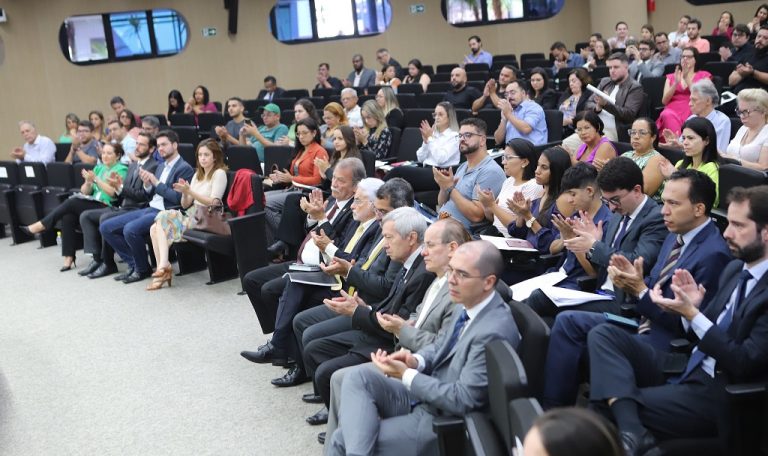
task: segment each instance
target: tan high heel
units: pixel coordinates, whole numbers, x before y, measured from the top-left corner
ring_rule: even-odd
[[[156,278],[164,276],[166,274],[166,270],[171,270],[173,266],[169,266],[162,268],[158,268],[151,276],[151,277]]]
[[[146,289],[149,291],[154,291],[159,289],[167,282],[170,288],[172,284],[173,272],[171,267],[167,267],[162,269],[162,275],[158,277],[154,277],[152,283],[149,284]]]

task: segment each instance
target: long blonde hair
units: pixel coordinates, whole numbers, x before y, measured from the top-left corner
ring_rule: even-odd
[[[361,111],[369,116],[374,118],[377,122],[377,126],[373,134],[374,138],[378,140],[383,130],[387,128],[386,118],[384,112],[375,100],[368,100],[362,105]]]

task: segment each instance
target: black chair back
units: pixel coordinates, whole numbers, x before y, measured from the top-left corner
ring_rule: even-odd
[[[417,83],[410,84],[402,84],[398,86],[398,94],[410,94],[419,95],[423,93],[423,88],[421,84]]]
[[[726,164],[719,167],[719,191],[720,199],[718,208],[723,209],[727,209],[727,194],[735,187],[749,187],[768,184],[768,180],[765,172],[756,170],[739,165],[731,164]]]
[[[47,178],[46,166],[44,163],[36,162],[24,162],[19,165],[19,184],[28,186],[41,187],[48,185]]]
[[[492,137],[493,132],[495,132],[499,125],[501,120],[501,111],[492,107],[491,109],[482,109],[477,113],[477,117],[485,121],[488,127],[488,132]]]
[[[509,305],[521,336],[521,342],[517,352],[528,376],[528,388],[526,396],[537,397],[541,396],[544,380],[545,364],[550,334],[550,328],[528,305],[512,300]]]
[[[243,168],[252,170],[259,174],[264,174],[256,150],[250,146],[245,146],[229,145],[225,152],[225,160],[228,166],[231,171],[236,171]]]
[[[396,97],[398,101],[400,108],[404,110],[409,109],[417,108],[416,95],[412,93],[397,93]]]
[[[294,152],[294,149],[288,146],[267,146],[264,150],[264,174],[267,175],[276,167],[280,170],[288,169]]]
[[[431,124],[433,123],[433,119],[432,115],[434,111],[435,102],[430,108],[426,108],[412,109],[404,111],[404,128],[419,128],[423,120],[427,120]]]
[[[313,89],[312,94],[315,97],[322,97],[326,99],[334,95],[339,95],[340,91],[335,89],[329,88],[315,88],[317,89]]]
[[[69,153],[71,147],[71,143],[55,143],[56,148],[55,159],[58,162],[63,162],[66,158]]]
[[[483,63],[469,63],[464,66],[464,68],[467,73],[474,72],[483,72],[487,73],[488,72],[490,68],[487,64]]]
[[[82,170],[93,170],[95,165],[86,164],[81,162],[73,165],[74,179],[74,185],[73,189],[78,191],[84,182],[84,178],[82,176]]]
[[[534,398],[518,398],[513,400],[509,404],[510,432],[513,437],[517,437],[522,441],[532,426],[536,419],[544,413],[538,401]]]
[[[540,52],[536,53],[522,53],[520,56],[521,69],[531,68],[537,65],[531,65],[530,62],[532,60],[541,60],[546,58],[545,54]]]
[[[64,189],[69,189],[74,187],[74,169],[72,165],[68,163],[64,163],[54,162],[47,165],[46,169],[48,180],[48,186],[61,188]]]
[[[222,126],[227,125],[224,116],[220,113],[200,113],[198,116],[198,125],[199,131],[205,132],[209,132],[216,126]]]
[[[388,127],[392,134],[392,139],[389,150],[386,157],[394,157],[398,156],[398,151],[401,139],[402,130],[397,127]]]
[[[361,151],[362,160],[366,171],[366,177],[376,177],[375,160],[376,162],[375,155],[372,151],[366,150]]]
[[[435,68],[435,73],[450,73],[453,69],[458,67],[459,65],[456,63],[450,63],[448,64],[438,64]]]
[[[548,133],[547,142],[553,142],[563,140],[563,113],[558,110],[544,110],[546,124]]]
[[[175,132],[176,132],[179,138],[179,143],[185,143],[192,144],[195,148],[201,139],[199,139],[197,127],[193,126],[180,126],[173,124],[170,128]]]
[[[161,129],[167,127],[168,125],[168,121],[165,114],[146,114],[140,117],[143,118],[150,116],[157,118],[159,122],[159,126]]]
[[[195,146],[192,144],[183,142],[178,144],[178,152],[181,157],[191,166],[196,170],[196,159]]]
[[[286,110],[292,110],[296,103],[297,99],[293,97],[283,97],[279,98],[273,98],[272,102],[280,107],[281,111]]]
[[[284,94],[283,94],[285,98],[293,98],[297,99],[304,98],[308,98],[310,95],[308,90],[306,89],[294,89],[290,90],[285,90]]]
[[[413,161],[417,161],[416,152],[421,146],[423,142],[423,139],[419,128],[410,127],[403,129],[401,137],[398,152],[398,161],[404,161],[408,160]]]
[[[511,400],[525,396],[529,386],[529,381],[524,367],[518,355],[509,343],[501,338],[491,342],[485,347],[488,382],[489,407],[492,420],[497,426],[504,440],[506,448],[510,448],[515,444],[510,431],[511,427],[509,418],[508,405]]]
[[[168,122],[173,126],[190,126],[195,127],[195,120],[193,114],[183,113],[172,113],[168,119]]]
[[[444,100],[445,95],[445,91],[437,93],[428,92],[418,96],[417,99],[417,103],[418,109],[427,109],[433,111],[436,105]],[[431,89],[432,84],[430,84]]]

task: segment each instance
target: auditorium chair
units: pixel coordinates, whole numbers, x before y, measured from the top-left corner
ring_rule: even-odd
[[[416,153],[423,143],[423,139],[419,128],[411,127],[407,127],[402,132],[398,150],[397,159],[399,161],[417,161]]]
[[[440,82],[449,83],[450,81],[450,76],[451,78],[450,72],[445,73],[441,72],[438,72],[433,75],[431,79],[432,82]]]
[[[293,97],[281,97],[279,98],[273,98],[271,102],[277,105],[281,110],[281,112],[287,110],[293,110],[297,100],[297,98]]]
[[[723,35],[704,35],[700,37],[710,42],[710,50],[716,53],[720,47],[724,43],[729,42],[728,37]]]
[[[393,127],[388,127],[392,134],[392,138],[388,152],[386,158],[391,158],[398,157],[398,152],[400,144],[402,132],[401,128]]]
[[[532,60],[541,60],[546,59],[545,53],[521,53],[520,58],[521,69],[527,69],[532,68],[539,65],[531,65],[530,62]]]
[[[225,161],[230,171],[236,171],[244,168],[252,170],[258,174],[263,175],[262,167],[256,150],[252,146],[234,145],[229,145],[225,151]]]
[[[550,143],[560,141],[562,141],[563,126],[563,115],[562,111],[556,110],[544,110],[545,119],[548,133],[547,142]]]
[[[195,119],[193,114],[185,113],[174,113],[169,116],[168,121],[171,126],[187,126],[196,127]]]
[[[398,94],[413,94],[418,96],[423,93],[423,86],[419,83],[411,83],[409,84],[402,84],[398,86]]]
[[[328,98],[335,95],[338,96],[340,93],[340,91],[332,88],[314,88],[311,94],[315,97],[323,97],[328,103]]]
[[[146,114],[141,116],[142,119],[148,117],[148,116],[152,116],[158,119],[160,129],[163,129],[168,127],[168,119],[167,119],[165,114]]]
[[[417,108],[416,94],[412,93],[408,93],[398,92],[396,96],[399,106],[403,110],[408,109]],[[400,89],[402,85],[397,88]],[[416,84],[420,87],[420,84]]]
[[[42,203],[42,217],[47,215],[71,195],[75,186],[74,167],[68,163],[57,163],[49,163],[46,168],[47,176],[47,185],[40,189],[40,196]],[[56,234],[54,230],[50,230],[39,234],[41,247],[48,247],[56,244]]]
[[[768,179],[765,172],[752,169],[736,164],[725,164],[720,166],[719,171],[719,204],[717,208],[713,208],[712,212],[712,216],[722,232],[728,226],[727,217],[727,197],[729,192],[735,187],[749,187],[768,184]]]
[[[55,143],[56,148],[55,159],[58,162],[64,162],[66,158],[69,153],[71,147],[71,143]]]
[[[545,362],[550,335],[550,328],[538,314],[530,306],[511,299],[508,303],[521,336],[521,341],[517,351],[528,377],[528,386],[525,396],[541,399],[545,373]]]
[[[488,133],[492,136],[498,127],[501,121],[501,110],[493,108],[489,108],[487,109],[482,109],[477,112],[477,117],[485,121],[488,127]]]
[[[448,64],[438,64],[435,68],[435,74],[442,73],[446,74],[444,73],[450,74],[451,71],[455,68],[459,67],[459,65],[455,63],[450,63]]]
[[[178,145],[177,150],[182,159],[195,169],[196,169],[196,152],[194,144],[184,142],[180,142]]]
[[[437,103],[433,103],[431,107],[427,107],[416,109],[404,110],[404,123],[403,121],[404,128],[420,128],[422,121],[426,120],[431,125],[433,122],[433,118],[434,108]],[[420,98],[426,96],[421,94]]]
[[[433,112],[436,105],[444,100],[445,95],[445,91],[440,92],[438,93],[432,92],[428,90],[428,92],[418,96],[416,101],[417,103],[418,109],[427,109]],[[431,89],[432,85],[431,83],[428,89]],[[411,126],[406,124],[405,126]]]
[[[285,90],[284,95],[285,98],[293,98],[297,99],[304,98],[309,98],[310,96],[309,91],[306,89],[293,89],[291,90]]]
[[[4,227],[7,225],[10,229],[14,245],[23,242],[30,240],[30,238],[18,228],[15,205],[15,193],[14,189],[19,181],[19,172],[17,163],[14,161],[0,161],[0,231],[5,235]]]
[[[701,68],[704,70],[710,72],[713,76],[717,76],[721,77],[724,81],[728,81],[728,77],[733,71],[737,65],[737,62],[729,62],[731,61],[723,62],[715,61],[713,62],[708,62]]]
[[[43,218],[42,188],[48,185],[46,166],[44,163],[38,163],[24,162],[19,165],[19,184],[14,188],[17,219],[19,225],[30,225]],[[53,239],[55,244],[55,236]]]
[[[466,64],[465,64],[464,68],[467,73],[474,72],[481,72],[488,73],[490,69],[490,68],[487,64],[483,63],[468,63]]]
[[[198,144],[199,144],[200,140],[198,133],[197,127],[193,126],[180,126],[173,124],[171,127],[172,130],[177,133],[179,139],[179,143],[187,143],[192,145],[195,150]]]
[[[216,126],[226,126],[225,116],[220,113],[209,113],[207,112],[198,114],[198,135],[208,137],[216,137],[214,130]]]
[[[431,81],[428,85],[426,94],[434,94],[438,93],[444,95],[447,91],[451,89],[450,82],[441,82]]]

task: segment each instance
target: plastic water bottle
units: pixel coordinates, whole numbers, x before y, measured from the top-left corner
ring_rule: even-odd
[[[60,246],[61,244],[61,232],[59,231],[57,231],[56,240],[56,244]]]

